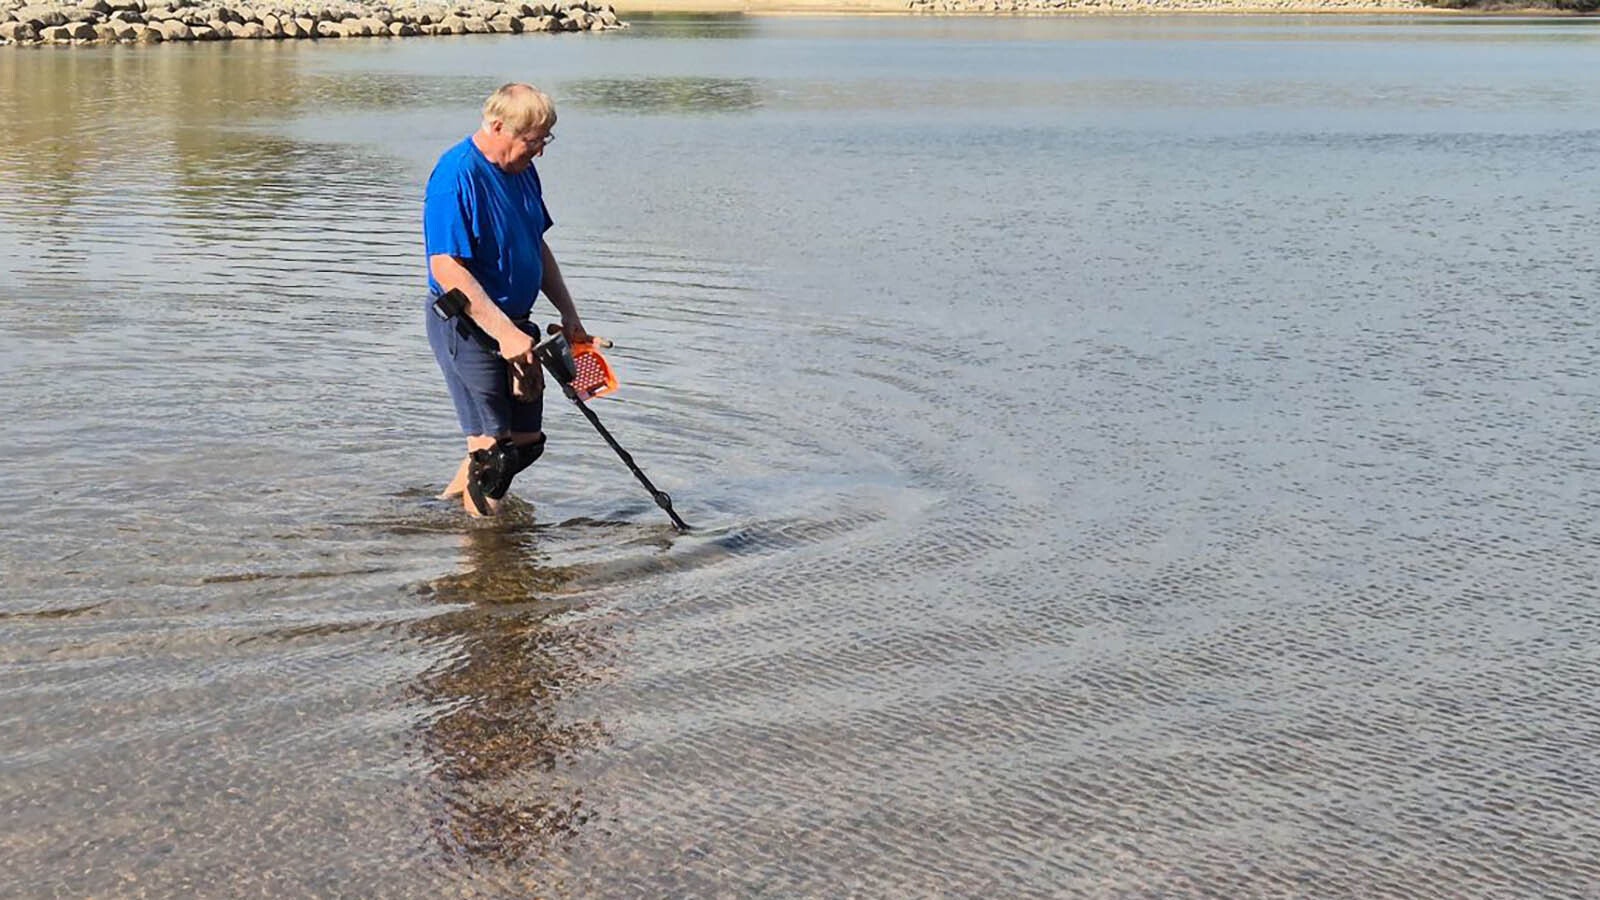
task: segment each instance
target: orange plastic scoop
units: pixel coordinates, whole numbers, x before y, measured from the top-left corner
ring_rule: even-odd
[[[571,384],[579,399],[584,400],[607,395],[617,390],[620,384],[606,360],[600,353],[593,341],[572,345],[571,350],[575,374]]]

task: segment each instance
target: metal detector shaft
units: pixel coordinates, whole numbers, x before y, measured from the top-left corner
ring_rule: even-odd
[[[569,399],[575,404],[603,438],[627,466],[636,478],[651,494],[655,502],[669,517],[678,531],[685,532],[690,528],[673,510],[671,499],[667,493],[656,488],[626,450],[622,448],[600,421],[597,415],[580,399],[569,384],[563,384],[564,391]]]

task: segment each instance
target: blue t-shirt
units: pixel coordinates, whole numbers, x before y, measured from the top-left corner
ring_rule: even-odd
[[[423,216],[425,253],[429,257],[443,253],[459,259],[497,305],[511,318],[526,317],[540,290],[543,274],[541,248],[544,232],[553,224],[543,201],[541,183],[533,166],[518,174],[507,174],[487,159],[469,137],[442,154],[427,183]],[[430,294],[436,297],[444,292],[429,269]]]

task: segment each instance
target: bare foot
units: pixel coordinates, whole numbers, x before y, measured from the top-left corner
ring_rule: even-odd
[[[463,508],[471,518],[493,517],[499,513],[500,501],[488,497],[484,498],[487,508],[481,510],[474,504],[471,494],[463,491],[462,496]]]

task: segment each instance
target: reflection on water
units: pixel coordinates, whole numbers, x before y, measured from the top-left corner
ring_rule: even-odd
[[[642,27],[624,36],[647,37],[651,40],[672,39],[678,40],[691,39],[695,40],[742,39],[752,37],[759,27],[757,20],[740,14],[686,14],[664,13],[633,13],[628,15],[628,21]]]
[[[588,79],[566,82],[562,85],[564,93],[581,104],[622,112],[675,113],[741,112],[756,109],[764,103],[758,83],[752,79],[730,79],[673,77],[640,79]]]
[[[423,724],[417,744],[426,755],[443,805],[432,832],[445,852],[505,864],[532,860],[554,840],[575,835],[587,819],[580,789],[555,781],[555,770],[608,740],[601,722],[569,722],[559,718],[555,703],[562,696],[596,682],[610,664],[604,635],[589,625],[557,620],[566,607],[556,596],[573,577],[574,569],[555,565],[540,548],[526,512],[508,512],[509,520],[464,531],[465,570],[433,580],[426,591],[433,601],[462,607],[417,623],[414,631],[424,641],[446,640],[452,652],[418,679],[416,695],[437,712]]]
[[[219,44],[152,53],[117,47],[90,49],[82,53],[0,54],[0,118],[7,126],[0,134],[0,164],[25,177],[5,179],[8,188],[42,192],[32,197],[52,207],[78,193],[115,193],[122,178],[139,177],[172,158],[191,171],[208,170],[231,157],[219,143],[228,136],[228,126],[257,118],[284,116],[304,103],[301,78],[292,49],[266,46],[256,54],[231,54]]]

